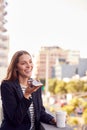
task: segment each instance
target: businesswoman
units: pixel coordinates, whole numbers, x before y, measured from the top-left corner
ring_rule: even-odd
[[[29,82],[27,81],[31,78],[33,67],[33,65],[31,56],[28,52],[24,50],[19,50],[21,51],[18,51],[14,54],[8,67],[7,72],[6,78],[2,81],[1,86],[1,97],[3,110],[3,114],[4,118],[1,124],[1,126],[0,130],[41,130],[40,126],[40,122],[43,122],[49,124],[56,124],[56,122],[53,116],[52,116],[46,112],[42,102],[41,93],[41,86],[38,86],[34,87],[31,82]]]

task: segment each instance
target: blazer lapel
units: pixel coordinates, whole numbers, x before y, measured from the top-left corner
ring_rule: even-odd
[[[17,94],[20,100],[23,96],[23,93],[20,85],[17,80],[16,82],[14,82],[15,87]],[[30,111],[28,109],[27,113],[30,119]]]
[[[15,89],[19,98],[22,98],[23,97],[23,93],[20,85],[18,81],[15,81],[14,84],[15,85]]]

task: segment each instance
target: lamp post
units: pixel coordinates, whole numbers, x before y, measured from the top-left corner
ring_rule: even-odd
[[[49,72],[49,54],[47,50],[46,57],[46,80],[45,89],[45,93],[46,97],[45,95],[46,99],[46,104],[47,106],[49,102],[49,98],[50,94],[48,90],[48,84]]]
[[[48,51],[46,54],[46,90],[45,88],[46,91],[45,92],[47,96],[48,88],[48,77],[49,73],[48,75],[49,71],[49,67],[48,69],[49,64],[48,59]]]

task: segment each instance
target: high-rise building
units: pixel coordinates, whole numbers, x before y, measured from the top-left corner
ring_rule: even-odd
[[[74,64],[72,65],[78,64],[80,55],[80,52],[79,51],[75,51],[65,50],[57,46],[51,46],[49,47],[41,47],[40,51],[39,52],[38,56],[36,60],[36,66],[35,73],[36,77],[41,78],[39,79],[44,79],[48,77],[49,78],[54,78],[55,76],[55,64],[56,66],[56,70],[57,68],[56,73],[56,77],[60,77],[60,79],[62,75],[61,72],[61,68],[57,63],[56,65],[58,59],[60,65],[65,64],[63,63],[70,64]]]
[[[67,56],[66,62],[72,65],[75,65],[79,63],[80,55],[80,51],[78,50],[79,51],[75,50],[70,51],[72,50],[67,50],[68,55]]]
[[[5,17],[7,14],[6,10],[7,2],[4,0],[0,0],[0,82],[1,80],[4,76],[5,75],[8,63],[8,58],[9,44],[9,37],[7,33],[7,28],[6,30],[5,25],[7,21],[5,18]]]
[[[50,47],[41,47],[39,54],[36,61],[37,61],[36,72],[35,73],[36,77],[40,78],[41,79],[45,79],[47,75],[48,78],[52,78],[53,76],[54,67],[56,63],[56,59],[59,57],[62,59],[66,59],[67,55],[67,54],[64,50],[57,46],[54,46]]]

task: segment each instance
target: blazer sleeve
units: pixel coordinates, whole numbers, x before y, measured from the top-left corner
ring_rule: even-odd
[[[47,112],[43,104],[42,95],[41,97],[42,93],[41,94],[42,91],[40,89],[40,100],[41,106],[40,117],[40,121],[44,123],[50,124],[50,121],[54,118],[51,114]]]
[[[20,101],[18,101],[12,85],[7,82],[3,82],[1,85],[1,95],[3,110],[5,119],[6,119],[12,123],[12,124],[16,126],[20,124],[21,124],[22,120],[23,122],[24,116],[25,116],[32,101],[32,99],[28,99],[30,100],[26,99],[23,95],[23,97],[18,100]]]

